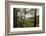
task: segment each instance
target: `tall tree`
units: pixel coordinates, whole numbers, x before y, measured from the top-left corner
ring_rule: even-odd
[[[19,9],[18,8],[14,8],[13,10],[14,22],[13,20],[14,24],[14,27],[18,27],[17,20],[17,16]]]
[[[17,9],[15,7],[13,10],[14,22],[14,27],[16,27],[17,23]]]
[[[34,27],[36,27],[36,10],[38,9],[35,9],[35,12],[34,16],[35,14],[34,21]]]
[[[27,12],[25,7],[23,11],[24,11],[24,16],[25,14],[23,22],[24,24],[26,13]]]

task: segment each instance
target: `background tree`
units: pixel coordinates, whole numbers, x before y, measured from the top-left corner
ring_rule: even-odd
[[[27,10],[26,12],[26,8],[25,7],[23,11],[25,16],[24,17],[23,23],[24,23],[26,14]]]

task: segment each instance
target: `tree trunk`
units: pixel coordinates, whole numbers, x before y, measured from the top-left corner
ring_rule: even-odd
[[[13,10],[13,14],[14,18],[13,16],[14,20],[13,18],[14,26],[14,27],[18,27],[17,20],[17,15],[18,11],[15,7]]]
[[[34,16],[35,14],[34,21],[34,27],[36,27],[36,10],[38,9],[35,9],[35,12]]]

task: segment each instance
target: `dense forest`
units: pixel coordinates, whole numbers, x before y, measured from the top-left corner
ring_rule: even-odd
[[[14,28],[19,27],[38,27],[39,25],[39,11],[40,10],[36,9],[24,8],[13,8],[13,20],[14,24],[13,22],[14,26],[13,25]]]

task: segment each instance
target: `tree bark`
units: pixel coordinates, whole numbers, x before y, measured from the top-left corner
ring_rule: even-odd
[[[35,14],[34,21],[34,27],[36,27],[36,10],[38,9],[35,9],[35,12],[34,16]]]

